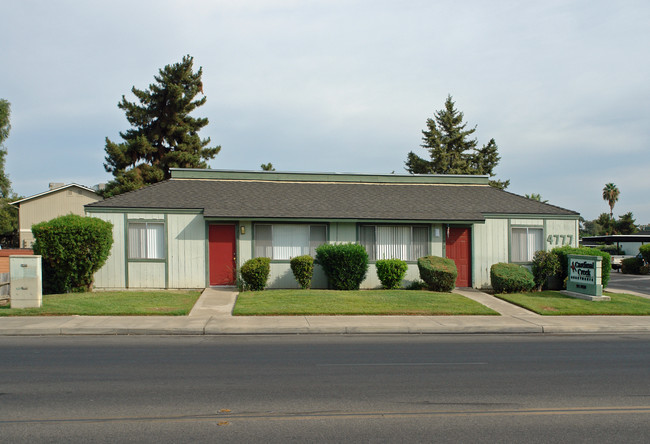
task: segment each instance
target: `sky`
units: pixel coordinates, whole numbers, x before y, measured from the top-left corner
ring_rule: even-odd
[[[123,96],[134,102],[131,87],[146,89],[160,68],[180,61],[187,54],[194,57],[195,68],[202,67],[206,104],[192,113],[211,122],[199,133],[223,149],[209,164],[214,169],[259,170],[262,163],[271,162],[277,171],[407,174],[403,165],[410,150],[425,158],[421,131],[450,94],[481,146],[494,137],[501,157],[495,177],[512,181],[508,191],[522,195],[538,193],[551,204],[577,211],[588,221],[610,210],[601,193],[605,183],[615,183],[621,192],[613,214],[633,213],[638,224],[650,224],[650,4],[647,0],[437,1],[330,0],[204,1],[62,1],[0,0],[0,97],[11,102],[11,133],[5,144],[8,151],[6,169],[16,193],[27,196],[46,191],[50,182],[76,183],[91,186],[113,178],[104,168],[105,138],[120,142],[119,132],[130,128],[123,112],[116,106]]]

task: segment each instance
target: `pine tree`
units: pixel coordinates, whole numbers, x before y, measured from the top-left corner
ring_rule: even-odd
[[[0,242],[6,246],[12,244],[18,228],[18,212],[16,207],[10,205],[10,203],[20,198],[12,191],[11,183],[8,176],[5,171],[5,166],[7,151],[4,143],[8,137],[11,128],[10,121],[10,103],[4,99],[0,99]]]
[[[427,129],[422,131],[423,137],[423,143],[421,147],[425,148],[429,153],[430,160],[424,159],[412,152],[407,153],[406,170],[413,174],[462,174],[494,176],[494,170],[499,163],[498,147],[493,139],[481,148],[477,148],[478,140],[470,138],[477,128],[466,129],[467,125],[463,121],[464,114],[456,109],[452,97],[448,96],[445,102],[445,109],[435,112],[434,118],[427,119]],[[505,181],[490,180],[490,185],[504,190],[509,184],[509,180]]]
[[[105,158],[104,168],[116,178],[108,184],[103,193],[106,197],[137,189],[147,185],[161,181],[170,177],[170,168],[207,168],[207,160],[215,157],[220,150],[221,146],[209,147],[210,138],[201,139],[198,134],[199,130],[208,124],[208,118],[197,118],[190,116],[191,112],[206,102],[206,97],[194,100],[198,93],[203,94],[202,75],[202,67],[197,72],[193,72],[193,58],[189,55],[184,57],[180,63],[165,66],[155,78],[155,83],[149,85],[149,89],[141,90],[134,87],[131,90],[139,102],[130,102],[123,96],[117,107],[125,111],[126,117],[132,128],[120,133],[123,143],[115,143],[106,137]]]

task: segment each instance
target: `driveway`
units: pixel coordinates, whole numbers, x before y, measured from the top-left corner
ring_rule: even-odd
[[[650,297],[650,275],[633,275],[620,273],[613,270],[610,274],[610,281],[607,289],[611,289],[635,292]]]

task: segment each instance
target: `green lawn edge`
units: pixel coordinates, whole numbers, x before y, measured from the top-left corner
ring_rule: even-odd
[[[42,308],[32,308],[18,309],[0,305],[0,317],[17,316],[70,316],[74,315],[87,316],[184,316],[188,314],[200,296],[200,291],[159,290],[161,291],[100,291],[96,292],[43,295]]]
[[[475,301],[455,293],[441,293],[417,290],[369,290],[347,291],[325,290],[266,290],[258,292],[243,292],[238,295],[233,311],[233,316],[339,316],[372,315],[395,316],[399,315],[414,316],[429,316],[480,315],[499,316],[499,313]]]
[[[494,296],[505,301],[544,316],[650,316],[650,299],[628,294],[607,292],[602,293],[611,297],[611,301],[589,301],[564,295],[557,291],[544,291],[540,292],[534,292],[503,294],[495,294]]]

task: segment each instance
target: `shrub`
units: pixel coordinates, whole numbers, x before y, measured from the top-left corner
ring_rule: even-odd
[[[534,277],[534,281],[540,292],[546,283],[548,278],[558,273],[560,268],[560,263],[558,257],[555,253],[539,250],[534,255],[532,263],[532,272]]]
[[[641,268],[643,265],[643,259],[635,257],[627,258],[621,261],[621,269],[622,273],[627,274],[641,274]]]
[[[646,275],[650,274],[650,265],[643,265],[640,269],[639,271],[641,275]]]
[[[368,269],[368,255],[364,247],[360,245],[347,243],[349,244],[323,244],[316,249],[316,261],[323,269],[332,288],[338,290],[358,290],[362,281],[365,279]]]
[[[42,256],[43,288],[43,293],[47,294],[89,291],[92,286],[94,273],[102,267],[109,255],[113,241],[112,229],[113,225],[109,222],[99,219],[70,214],[33,225],[32,230],[35,240],[33,248],[35,254]]]
[[[640,245],[639,251],[641,254],[646,263],[646,264],[650,264],[650,244],[645,244],[641,246]]]
[[[270,271],[270,263],[271,259],[267,257],[258,257],[246,261],[242,266],[240,270],[241,277],[244,283],[244,288],[253,291],[262,291],[266,286]]]
[[[399,259],[385,259],[381,260],[377,260],[375,264],[377,275],[381,282],[383,287],[387,289],[392,289],[399,288],[401,283],[405,276],[408,268],[407,262]]]
[[[501,263],[491,265],[490,272],[491,282],[495,293],[512,293],[516,292],[529,291],[534,288],[535,284],[532,273],[526,268],[517,264]]]
[[[290,262],[291,269],[296,280],[299,284],[302,289],[308,289],[311,287],[311,283],[313,275],[314,265],[314,260],[311,256],[307,255],[293,257]]]
[[[432,291],[450,292],[454,289],[457,277],[457,269],[454,260],[435,256],[426,256],[418,259],[418,267],[421,279],[426,283],[428,289]]]
[[[560,269],[558,274],[563,281],[567,278],[568,260],[568,254],[582,255],[601,256],[602,258],[602,285],[604,289],[607,285],[610,279],[611,263],[611,256],[606,252],[597,249],[585,247],[576,248],[568,246],[554,248],[551,252],[556,253],[560,261]]]

